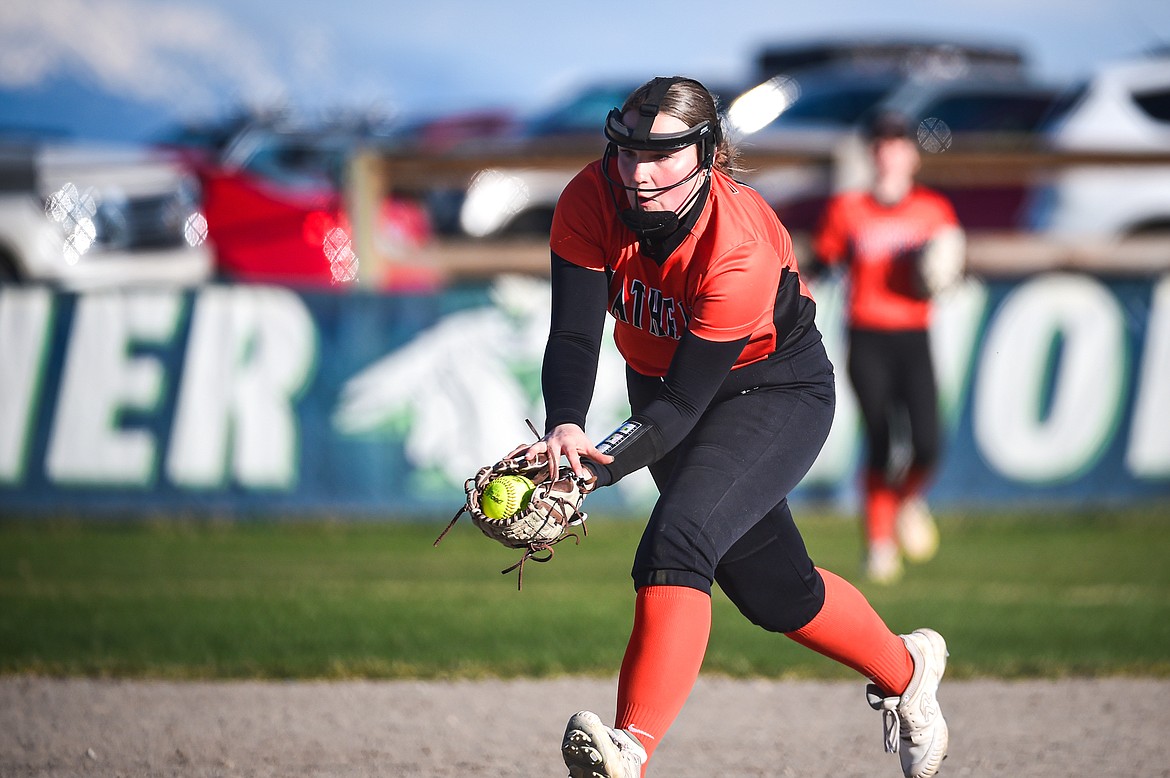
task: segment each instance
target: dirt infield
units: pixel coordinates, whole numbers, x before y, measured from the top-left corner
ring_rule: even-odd
[[[191,683],[4,678],[0,680],[0,776],[278,776],[282,778],[364,776],[563,776],[558,747],[565,719],[579,708],[592,708],[607,718],[612,715],[614,680],[579,679],[466,682],[235,682]],[[1076,681],[945,681],[939,695],[952,730],[951,752],[940,776],[1170,776],[1170,708],[1166,704],[1170,680],[1107,679]],[[719,679],[704,676],[655,760],[651,774],[676,778],[727,776],[900,776],[896,756],[882,753],[880,718],[864,703],[862,684]]]

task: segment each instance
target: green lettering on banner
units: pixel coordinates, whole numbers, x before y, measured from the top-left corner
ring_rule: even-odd
[[[27,466],[29,439],[37,413],[42,389],[53,309],[53,295],[47,288],[0,288],[0,411],[0,483],[16,484],[23,479]]]
[[[314,371],[317,355],[316,328],[304,301],[290,290],[277,287],[209,287],[197,295],[166,465],[167,476],[175,485],[193,488],[216,488],[227,484],[230,475],[237,483],[250,488],[288,489],[295,485],[299,460],[299,433],[294,401],[306,387]]]
[[[55,416],[49,438],[45,467],[49,480],[61,484],[83,484],[148,488],[157,474],[157,442],[148,430],[122,428],[121,421],[123,411],[155,412],[163,393],[165,373],[157,357],[130,355],[135,344],[168,344],[173,338],[184,306],[179,292],[140,292],[90,294],[78,298],[68,341]]]

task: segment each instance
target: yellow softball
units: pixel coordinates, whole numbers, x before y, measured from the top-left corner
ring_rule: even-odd
[[[484,490],[481,497],[481,511],[490,519],[505,519],[515,514],[526,506],[535,486],[533,482],[526,477],[518,475],[504,475],[490,482]]]

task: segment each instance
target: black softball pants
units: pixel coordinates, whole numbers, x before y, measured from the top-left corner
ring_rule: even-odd
[[[848,371],[864,423],[867,452],[866,462],[869,472],[889,474],[892,443],[897,415],[902,413],[908,426],[908,440],[911,452],[910,468],[927,473],[937,464],[941,447],[937,389],[928,332],[924,330],[882,331],[853,328],[849,333]]]
[[[822,609],[825,590],[789,509],[788,495],[812,466],[830,431],[835,403],[833,368],[818,337],[798,354],[745,367],[716,396],[688,436],[665,457],[649,467],[660,493],[636,553],[632,573],[636,589],[648,585],[682,585],[710,593],[713,580],[752,622],[773,632],[790,632],[804,626]],[[634,414],[646,406],[661,391],[661,381],[627,370],[629,397]],[[748,378],[749,389],[741,389]]]

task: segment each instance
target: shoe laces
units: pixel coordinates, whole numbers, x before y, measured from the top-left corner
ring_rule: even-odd
[[[636,768],[636,772],[640,774],[640,769],[645,761],[645,752],[639,741],[627,731],[619,729],[613,729],[611,738],[618,747],[621,758],[627,761]]]
[[[880,688],[873,684],[868,684],[866,688],[867,701],[872,709],[881,711],[883,724],[884,748],[886,753],[897,753],[899,749],[899,743],[900,725],[897,708],[901,698],[897,696],[885,696]]]

